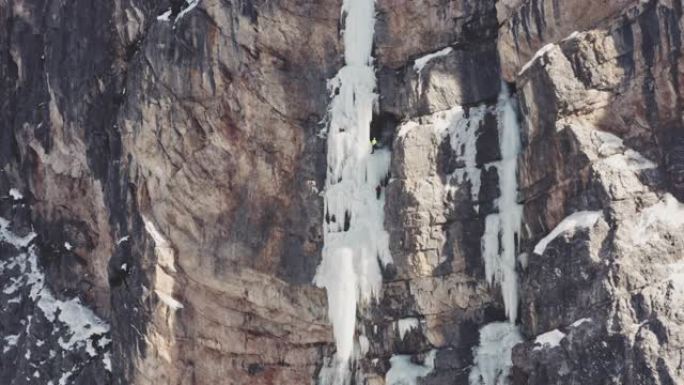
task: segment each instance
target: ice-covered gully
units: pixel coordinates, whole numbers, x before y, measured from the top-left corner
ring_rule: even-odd
[[[386,179],[390,163],[390,152],[382,147],[374,152],[370,141],[370,125],[377,96],[375,92],[376,80],[371,56],[375,18],[374,0],[344,0],[341,13],[345,16],[345,28],[343,35],[345,54],[345,64],[329,83],[332,98],[329,108],[329,124],[327,136],[327,175],[324,194],[325,204],[324,243],[322,259],[315,277],[315,284],[326,289],[328,301],[328,314],[332,323],[337,351],[336,355],[322,371],[320,381],[325,384],[347,384],[351,378],[350,365],[354,355],[356,315],[359,304],[367,304],[379,292],[382,281],[379,260],[386,265],[391,259],[388,246],[388,235],[383,227],[384,215],[384,188],[380,187]]]

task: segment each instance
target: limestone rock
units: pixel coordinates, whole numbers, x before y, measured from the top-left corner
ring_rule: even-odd
[[[107,2],[0,1],[0,224],[0,383],[17,384],[196,384],[314,384],[336,350],[324,290],[312,284],[324,245],[326,142],[330,90],[327,83],[344,64],[342,0],[158,0],[118,0]],[[382,268],[383,285],[374,302],[362,304],[357,313],[358,356],[352,365],[359,383],[382,385],[396,358],[422,369],[418,384],[467,384],[482,325],[507,320],[501,286],[487,280],[481,246],[488,216],[501,210],[499,115],[496,99],[504,86],[512,89],[523,145],[517,161],[518,202],[524,219],[515,261],[520,297],[517,325],[523,341],[513,348],[507,381],[512,384],[684,384],[681,353],[684,349],[684,148],[682,32],[682,0],[441,0],[411,1],[377,0],[373,44],[377,99],[370,131],[392,154],[389,178],[378,188],[385,193],[384,219],[393,261]],[[576,212],[593,212],[590,224],[554,230]],[[78,336],[69,325],[74,319],[89,321]]]

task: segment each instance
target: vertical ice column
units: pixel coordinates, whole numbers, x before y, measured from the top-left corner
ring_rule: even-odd
[[[496,283],[500,285],[507,317],[509,322],[494,322],[481,327],[479,346],[474,349],[474,363],[469,376],[469,385],[504,385],[508,383],[508,375],[512,365],[511,358],[512,347],[522,341],[516,324],[519,297],[518,290],[518,279],[516,271],[516,237],[519,233],[522,219],[522,206],[517,203],[517,158],[520,152],[520,131],[512,99],[506,84],[502,84],[497,106],[500,152],[502,158],[497,167],[499,181],[500,195],[496,202],[498,213],[488,215],[485,220],[485,230],[481,242],[482,254],[485,264],[485,275],[490,284]]]
[[[369,302],[379,291],[382,280],[379,261],[386,263],[391,260],[388,245],[388,235],[384,229],[384,189],[381,185],[389,172],[390,154],[388,150],[380,148],[373,152],[370,142],[370,125],[377,96],[375,92],[376,80],[373,66],[372,49],[375,18],[374,0],[344,0],[342,10],[345,21],[344,37],[345,65],[329,83],[332,98],[329,110],[329,124],[327,140],[327,174],[324,197],[325,205],[324,244],[321,263],[318,268],[314,281],[317,286],[326,288],[328,303],[328,315],[333,327],[337,351],[331,370],[322,370],[323,383],[344,384],[350,380],[349,366],[354,348],[354,336],[358,303]]]
[[[485,274],[490,284],[496,283],[500,285],[507,317],[513,324],[517,318],[518,296],[518,279],[516,271],[516,237],[519,233],[522,216],[522,206],[517,203],[517,157],[520,151],[520,138],[519,126],[511,97],[506,84],[502,84],[502,89],[497,104],[500,150],[502,158],[497,167],[500,191],[500,196],[497,200],[498,213],[488,215],[485,221],[485,232],[481,240],[482,253],[485,263]]]

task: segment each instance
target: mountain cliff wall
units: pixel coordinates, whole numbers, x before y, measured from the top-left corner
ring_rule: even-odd
[[[0,384],[316,384],[337,349],[325,289],[313,284],[324,251],[331,92],[327,84],[345,64],[344,31],[354,25],[342,11],[342,0],[57,1],[11,0],[0,3],[0,124]],[[384,223],[392,262],[381,266],[382,284],[372,301],[359,304],[355,322],[354,383],[372,385],[415,384],[684,384],[684,150],[682,34],[682,0],[569,0],[376,0],[372,46],[376,100],[369,129],[381,150],[391,152],[388,177],[377,187],[384,200]],[[505,224],[519,210],[519,231]],[[516,143],[502,133],[514,126]],[[502,334],[489,340],[491,324]]]

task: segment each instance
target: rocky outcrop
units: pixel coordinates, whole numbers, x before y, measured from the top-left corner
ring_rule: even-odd
[[[527,249],[575,211],[592,210],[601,214],[595,224],[555,239],[540,253],[530,251],[522,285],[521,328],[531,342],[517,347],[513,354],[515,383],[596,383],[671,384],[684,381],[680,363],[682,327],[681,317],[667,309],[676,309],[681,300],[681,230],[681,204],[673,197],[681,195],[676,168],[677,139],[682,131],[680,46],[681,36],[681,3],[651,2],[619,6],[615,3],[617,14],[607,17],[592,12],[595,21],[584,18],[571,24],[578,31],[561,40],[549,28],[538,30],[538,42],[532,44],[525,34],[515,38],[508,32],[501,34],[499,46],[543,47],[530,63],[520,66],[531,55],[521,48],[517,55],[501,49],[503,73],[517,74],[526,147],[520,169],[521,192],[527,228]],[[556,344],[538,343],[551,333],[562,333]],[[515,23],[515,14],[501,28],[510,29]],[[522,6],[517,13],[534,12]],[[581,28],[588,21],[594,28]]]
[[[0,215],[0,244],[0,382],[23,384],[67,383],[82,384],[313,384],[335,348],[325,291],[312,283],[322,252],[329,90],[326,83],[343,65],[341,1],[186,1],[40,2],[26,0],[0,3]],[[675,384],[683,382],[684,321],[680,310],[684,300],[684,123],[682,119],[681,0],[628,1],[460,0],[411,2],[377,0],[373,56],[379,97],[370,132],[393,156],[386,187],[385,223],[393,262],[383,268],[383,285],[376,302],[364,305],[357,314],[357,383],[392,385],[409,366],[421,384],[468,384],[482,325],[506,320],[505,290],[488,274],[482,250],[488,216],[498,213],[502,87],[512,89],[521,128],[522,151],[516,167],[524,229],[517,240],[518,327],[522,341],[512,348],[509,381],[514,384]],[[65,309],[51,313],[44,300],[78,305],[92,331],[78,334]]]

